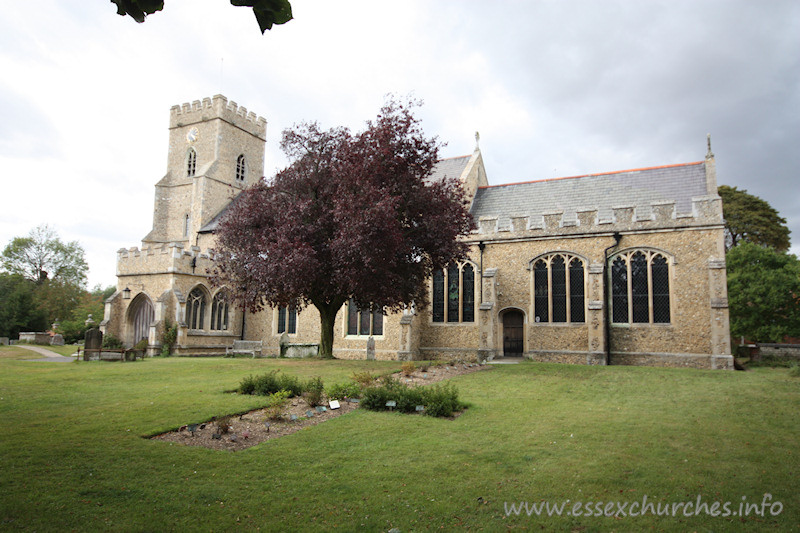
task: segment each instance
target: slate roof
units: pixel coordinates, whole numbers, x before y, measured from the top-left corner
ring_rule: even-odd
[[[432,182],[440,181],[446,178],[460,178],[470,160],[471,155],[461,156],[439,160],[435,166],[428,180]]]
[[[240,193],[231,200],[228,204],[223,207],[217,215],[216,215],[207,223],[198,230],[198,233],[209,233],[214,232],[217,228],[220,221],[230,208],[237,200],[240,197],[241,193]]]
[[[676,213],[692,213],[691,198],[706,195],[705,162],[690,163],[537,181],[484,187],[478,189],[471,210],[476,219],[484,216],[502,219],[512,216],[538,215],[545,212],[564,211],[565,216],[572,217],[576,210],[596,208],[600,219],[611,219],[611,207],[630,206],[641,207],[636,213],[649,214],[651,202],[676,201]]]

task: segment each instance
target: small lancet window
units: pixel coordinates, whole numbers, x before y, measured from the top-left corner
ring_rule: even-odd
[[[237,157],[236,176],[236,180],[241,183],[245,181],[246,173],[246,163],[245,158],[243,154],[242,154]]]

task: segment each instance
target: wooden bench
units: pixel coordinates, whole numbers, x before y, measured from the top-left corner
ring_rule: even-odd
[[[253,359],[261,355],[262,351],[262,341],[256,341],[234,340],[233,346],[226,348],[226,357],[232,357],[238,354],[252,354]]]

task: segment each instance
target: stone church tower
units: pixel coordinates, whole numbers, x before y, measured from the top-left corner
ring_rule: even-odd
[[[217,95],[194,103],[172,106],[170,114],[170,131],[167,173],[156,185],[153,230],[142,240],[149,245],[186,241],[196,236],[199,229],[215,216],[246,186],[255,182],[263,176],[266,135],[266,120],[235,105],[230,105],[224,96]]]
[[[128,347],[147,338],[150,353],[158,352],[161,334],[166,322],[178,325],[178,345],[195,344],[216,351],[232,342],[236,330],[241,329],[242,314],[228,308],[223,292],[211,290],[206,271],[211,267],[208,250],[211,245],[211,234],[202,230],[246,187],[263,177],[266,136],[266,120],[220,95],[174,106],[170,109],[169,146],[166,175],[156,184],[152,229],[142,240],[142,247],[118,250],[118,291],[106,301],[105,318],[101,326],[105,333],[115,335]],[[200,290],[203,304],[192,312],[192,297]],[[207,330],[190,341],[192,328]],[[196,324],[189,324],[187,318],[200,317]]]

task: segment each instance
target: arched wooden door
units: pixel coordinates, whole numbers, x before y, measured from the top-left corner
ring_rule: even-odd
[[[518,310],[509,310],[503,316],[503,357],[521,357],[524,349],[524,314]]]
[[[149,339],[149,330],[154,320],[154,308],[148,297],[143,294],[140,294],[132,301],[129,313],[129,330],[131,333],[131,345],[134,345],[143,339]]]

